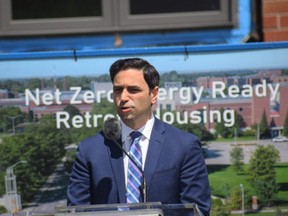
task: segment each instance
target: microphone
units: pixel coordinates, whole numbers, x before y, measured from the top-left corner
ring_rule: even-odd
[[[120,139],[122,130],[122,128],[121,124],[119,120],[115,118],[109,118],[104,122],[104,126],[103,131],[105,135],[106,138],[112,140],[116,140]]]
[[[136,162],[128,153],[117,140],[119,140],[121,136],[122,128],[120,121],[116,118],[108,118],[104,123],[103,131],[106,138],[113,141],[127,157],[131,160],[133,164],[137,166],[137,167],[140,171],[142,175],[141,190],[141,194],[143,202],[146,203],[147,201],[147,185],[144,173],[144,171],[142,168],[142,166],[139,166]]]

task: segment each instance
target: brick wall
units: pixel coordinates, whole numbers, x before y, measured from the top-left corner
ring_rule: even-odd
[[[265,42],[274,41],[288,41],[288,0],[262,0],[263,6],[262,4],[263,16],[263,34],[264,40]]]

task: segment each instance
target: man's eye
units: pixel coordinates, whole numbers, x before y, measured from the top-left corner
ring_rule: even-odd
[[[136,88],[132,88],[128,90],[130,93],[136,93],[140,91],[140,89]]]
[[[122,91],[122,89],[120,88],[114,88],[113,91],[114,93],[118,93]]]

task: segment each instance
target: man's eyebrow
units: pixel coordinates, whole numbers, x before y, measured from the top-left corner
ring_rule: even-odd
[[[135,85],[129,85],[131,86],[127,86],[127,88],[141,88],[139,86]]]
[[[125,88],[123,87],[132,88],[141,88],[137,85],[130,85],[126,86],[124,85],[114,85],[113,88]]]

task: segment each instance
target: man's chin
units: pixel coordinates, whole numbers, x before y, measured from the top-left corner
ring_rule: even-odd
[[[133,115],[132,115],[129,113],[122,113],[117,115],[121,116],[120,117],[124,122],[127,121],[133,121],[134,118]]]

